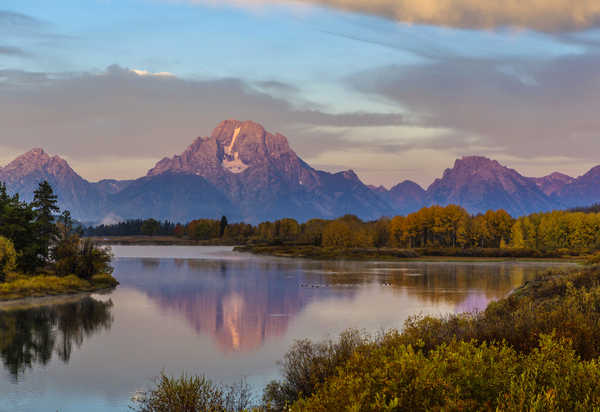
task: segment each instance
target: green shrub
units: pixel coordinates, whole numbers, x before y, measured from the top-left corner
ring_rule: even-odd
[[[357,331],[350,330],[342,333],[337,341],[329,340],[324,342],[314,343],[309,340],[296,341],[287,353],[280,365],[283,373],[283,381],[279,382],[273,381],[266,388],[264,392],[263,401],[270,409],[278,411],[284,409],[286,405],[290,405],[300,397],[312,394],[325,379],[335,373],[336,369],[345,363],[359,347],[367,343],[366,336]]]
[[[89,279],[94,275],[102,273],[109,274],[113,273],[113,269],[110,265],[112,258],[112,256],[109,250],[96,245],[91,239],[87,238],[82,240],[82,242],[78,257],[76,274],[83,279]]]
[[[102,287],[109,288],[115,287],[118,285],[118,281],[111,275],[107,273],[102,273],[104,274],[97,274],[92,276],[91,281],[92,284],[98,287]]]
[[[215,384],[202,376],[188,376],[184,374],[178,378],[170,377],[163,373],[158,379],[155,388],[136,397],[133,401],[132,409],[141,412],[240,412],[248,409],[250,404],[250,391],[245,383],[228,387]]]
[[[16,270],[17,255],[13,243],[8,239],[4,237],[0,236],[0,283],[6,281],[7,275],[8,275]]]
[[[487,410],[513,411],[532,410],[544,411],[559,410],[588,411],[600,407],[600,369],[597,361],[582,361],[570,347],[567,340],[558,340],[551,336],[543,335],[535,349],[527,354],[521,354],[505,344],[497,345],[484,343],[451,341],[427,353],[418,347],[403,345],[372,344],[359,349],[343,367],[322,386],[313,396],[301,400],[292,406],[292,411],[374,411]]]

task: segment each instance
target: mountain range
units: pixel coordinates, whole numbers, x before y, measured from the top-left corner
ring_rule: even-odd
[[[90,182],[82,178],[60,156],[51,156],[41,149],[32,149],[0,169],[0,181],[5,182],[10,192],[20,193],[25,200],[31,200],[33,191],[41,180],[49,180],[58,195],[61,207],[70,210],[75,217],[86,222],[97,222],[131,218],[151,218],[184,221],[202,217],[217,218],[224,214],[234,221],[257,222],[291,216],[301,221],[313,218],[333,218],[347,214],[354,214],[366,220],[412,212],[429,205],[460,204],[473,214],[493,209],[504,209],[514,216],[578,206],[585,206],[600,202],[600,165],[577,179],[557,172],[541,178],[526,177],[494,160],[478,156],[462,157],[426,190],[408,179],[389,189],[365,185],[352,170],[331,173],[314,169],[293,151],[284,135],[268,133],[260,124],[249,121],[226,120],[220,123],[208,137],[198,137],[182,154],[160,160],[145,176],[135,180],[106,180]]]

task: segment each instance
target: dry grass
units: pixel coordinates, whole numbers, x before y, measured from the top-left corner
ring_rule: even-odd
[[[59,277],[50,275],[28,276],[12,273],[7,278],[7,282],[0,284],[0,300],[5,301],[33,297],[40,297],[71,294],[82,292],[89,292],[116,287],[119,283],[115,278],[108,274],[101,274],[95,275],[89,280],[85,280],[73,275],[63,277]]]

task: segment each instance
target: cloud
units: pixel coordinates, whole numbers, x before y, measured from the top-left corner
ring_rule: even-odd
[[[598,26],[600,22],[600,3],[596,0],[439,0],[298,0],[294,1],[284,0],[227,0],[229,4],[255,8],[266,4],[317,5],[355,12],[375,15],[405,23],[423,24],[471,29],[490,29],[512,27],[548,32],[569,31],[576,31]],[[214,0],[187,0],[192,3],[217,4]]]
[[[324,139],[322,133],[314,131],[315,126],[350,127],[366,125],[397,125],[406,122],[402,114],[384,113],[327,113],[322,111],[300,109],[289,101],[258,90],[250,83],[234,78],[187,79],[169,76],[139,75],[121,66],[111,66],[99,73],[34,73],[15,70],[0,71],[0,123],[2,127],[2,144],[13,151],[22,151],[41,146],[51,153],[61,154],[72,160],[86,178],[138,177],[152,167],[155,160],[181,152],[199,135],[208,135],[219,122],[228,118],[257,121],[273,132],[279,132],[288,136],[293,147],[301,154],[311,154],[342,143],[343,136]]]
[[[129,70],[133,73],[134,73],[139,76],[145,76],[166,77],[172,77],[176,76],[172,73],[168,72],[150,72],[146,70],[132,69]]]
[[[477,140],[462,146],[462,154],[471,154],[475,146],[480,153],[497,156],[501,154],[522,157],[568,157],[571,161],[571,173],[573,164],[598,162],[597,154],[600,149],[600,117],[596,114],[600,103],[600,75],[596,69],[600,63],[600,55],[589,54],[561,57],[547,61],[476,59],[456,58],[408,67],[387,66],[363,72],[349,78],[349,83],[363,93],[387,99],[405,107],[426,125],[453,130],[455,134],[445,139],[449,147],[461,148],[460,136],[475,136]]]
[[[41,21],[35,18],[21,13],[10,11],[4,10],[0,10],[0,27],[33,27],[43,25]]]
[[[0,46],[0,55],[9,56],[24,57],[28,55],[23,49],[15,47],[7,46]]]

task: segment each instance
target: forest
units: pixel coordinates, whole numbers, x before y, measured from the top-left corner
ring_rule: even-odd
[[[427,207],[408,215],[365,222],[352,215],[347,215],[334,220],[313,219],[301,224],[293,219],[284,219],[252,225],[244,223],[228,223],[226,216],[219,220],[207,219],[198,219],[185,224],[174,224],[170,222],[159,222],[152,219],[127,221],[115,225],[86,228],[85,234],[91,236],[166,235],[206,242],[220,242],[225,241],[242,245],[305,246],[332,249],[390,248],[419,251],[428,254],[469,255],[469,251],[480,250],[495,250],[497,254],[532,255],[580,255],[592,253],[600,249],[600,213],[594,208],[578,210],[538,213],[518,218],[513,217],[503,210],[489,211],[484,214],[470,215],[464,208],[455,205]]]
[[[4,184],[0,184],[0,300],[88,291],[113,287],[118,283],[112,276],[111,255],[107,249],[98,246],[90,239],[82,238],[80,231],[74,223],[68,211],[60,211],[57,198],[50,184],[45,181],[40,183],[30,203],[21,200],[19,194],[9,195]]]

